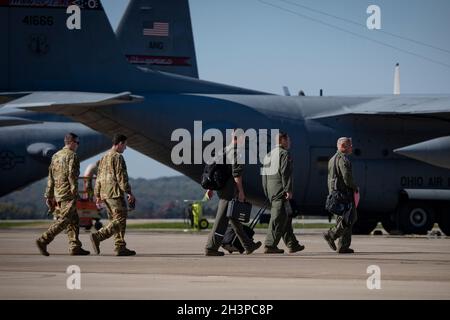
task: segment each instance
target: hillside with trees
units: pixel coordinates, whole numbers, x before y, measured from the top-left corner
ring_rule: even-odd
[[[136,209],[129,214],[129,218],[157,218],[161,219],[168,218],[184,218],[187,204],[184,200],[198,200],[202,199],[205,191],[201,186],[185,176],[177,176],[175,177],[164,177],[156,179],[130,179],[130,183],[133,191],[137,199]],[[0,219],[44,219],[48,217],[43,195],[46,187],[46,178],[20,190],[0,198]],[[204,215],[214,217],[217,206],[217,195],[211,200],[204,204]]]

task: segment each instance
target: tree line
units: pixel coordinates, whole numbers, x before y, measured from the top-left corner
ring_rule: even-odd
[[[187,203],[183,200],[198,200],[202,199],[205,192],[199,184],[184,176],[176,176],[174,177],[165,177],[154,179],[146,179],[140,178],[136,179],[130,178],[130,182],[133,192],[137,199],[136,209],[129,214],[129,218],[185,218]],[[47,213],[47,208],[43,197],[46,185],[47,179],[45,178],[22,189],[0,198],[0,219],[44,219],[51,218]],[[211,217],[215,216],[218,199],[215,197],[204,204],[203,215]]]

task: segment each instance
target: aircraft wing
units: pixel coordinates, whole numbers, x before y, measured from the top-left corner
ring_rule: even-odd
[[[354,115],[405,116],[430,117],[445,120],[450,120],[450,97],[446,96],[438,96],[428,97],[424,96],[420,97],[407,96],[403,97],[395,96],[390,96],[388,97],[374,98],[360,104],[350,105],[351,106],[343,105],[342,107],[331,110],[311,114],[306,117],[309,119],[316,119]]]
[[[4,106],[3,105],[9,102],[27,95],[31,93],[32,92],[0,92],[0,108]]]
[[[40,112],[48,112],[67,116],[97,131],[105,134],[111,136],[118,132],[122,133],[128,137],[128,145],[134,149],[144,154],[152,156],[155,160],[166,163],[170,160],[170,155],[165,147],[134,129],[132,125],[128,126],[124,126],[118,122],[116,118],[111,116],[111,107],[116,104],[131,103],[143,101],[142,97],[132,95],[128,92],[117,94],[107,94],[76,92],[38,92],[9,103],[10,107],[25,109]]]
[[[133,148],[146,154],[142,147],[149,145],[149,140],[130,128],[126,128],[120,125],[114,118],[109,116],[108,112],[112,106],[119,104],[132,103],[143,101],[143,97],[132,95],[128,92],[113,94],[100,93],[78,92],[35,92],[5,104],[2,108],[19,108],[39,112],[46,112],[63,115],[67,116],[88,126],[100,132],[111,136],[119,130],[128,137],[129,145],[133,144]]]
[[[34,124],[41,123],[40,121],[36,121],[28,119],[20,118],[20,117],[0,116],[0,127],[12,126],[30,124]]]
[[[33,111],[58,113],[67,115],[68,110],[74,114],[83,113],[90,107],[94,107],[109,106],[117,104],[131,103],[144,100],[143,98],[138,96],[134,96],[127,92],[115,94],[100,93],[80,92],[34,92],[19,98],[11,101],[3,105],[3,108],[19,108]]]

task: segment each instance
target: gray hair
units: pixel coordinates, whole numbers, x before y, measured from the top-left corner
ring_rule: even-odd
[[[350,137],[340,137],[337,141],[337,145],[338,147],[343,144],[346,143],[350,142],[350,143],[352,142],[352,138]]]

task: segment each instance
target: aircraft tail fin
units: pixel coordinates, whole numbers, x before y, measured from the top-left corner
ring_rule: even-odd
[[[113,31],[100,0],[0,0],[0,92],[67,91],[115,93],[129,91],[138,94],[144,92],[171,93],[199,93],[260,94],[257,91],[200,80],[191,77],[155,70],[139,68],[128,63],[120,49],[119,41]],[[156,12],[167,12],[167,20],[162,16],[155,16],[151,33],[155,30],[154,22],[168,22],[167,26],[158,27],[164,38],[168,38],[174,44],[176,39],[188,35],[192,40],[187,1],[181,6],[172,8],[161,4]],[[191,40],[191,73],[196,71],[195,56]],[[174,11],[178,12],[172,19],[170,12]],[[184,31],[189,21],[189,32]],[[136,7],[131,5],[130,10]],[[167,2],[173,4],[173,0]]]
[[[131,0],[119,24],[116,34],[121,46],[122,50],[129,62],[135,65],[151,69],[197,78],[198,74],[192,28],[188,0]]]
[[[0,75],[0,91],[64,90],[77,91],[100,90],[104,88],[111,92],[118,82],[117,74],[128,74],[126,70],[129,66],[118,48],[115,36],[100,0],[92,0],[88,1],[74,0],[43,1],[37,0],[0,0],[0,27],[2,31],[0,37]]]

